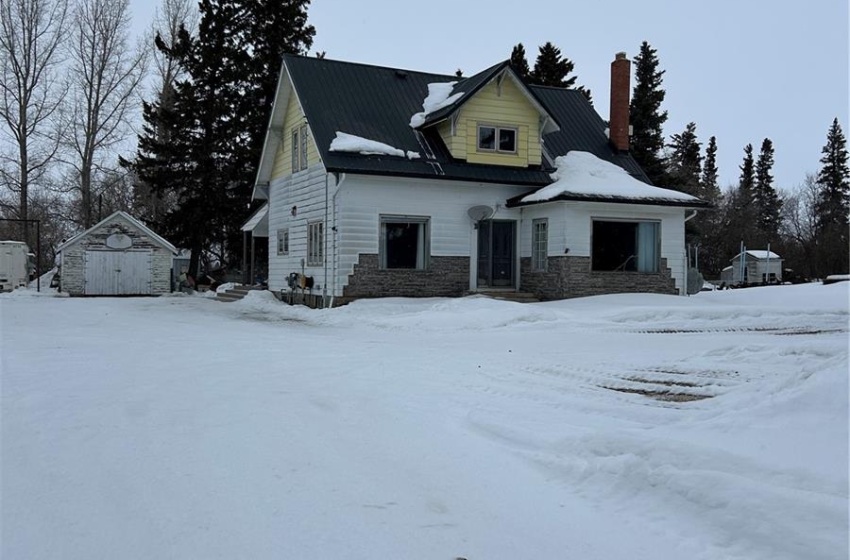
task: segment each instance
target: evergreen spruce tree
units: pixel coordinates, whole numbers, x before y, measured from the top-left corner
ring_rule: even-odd
[[[753,200],[753,192],[755,184],[755,172],[753,152],[753,148],[752,144],[747,144],[744,149],[744,159],[740,168],[741,173],[739,179],[739,183],[738,187],[741,192],[742,198],[742,204],[750,206]]]
[[[701,198],[713,204],[717,203],[721,195],[718,183],[718,176],[719,176],[716,159],[717,150],[716,137],[711,135],[705,151],[705,155],[700,183]]]
[[[569,59],[561,55],[561,50],[549,41],[539,48],[539,53],[533,69],[527,77],[530,84],[578,90],[584,94],[588,101],[592,102],[592,96],[590,91],[582,86],[575,86],[577,77],[571,74],[574,69],[574,63]]]
[[[660,109],[666,93],[661,87],[664,71],[658,69],[657,51],[645,41],[641,45],[639,54],[634,58],[635,70],[635,80],[630,107],[630,118],[633,129],[631,141],[631,153],[647,174],[652,183],[658,186],[667,186],[669,182],[666,177],[664,161],[661,152],[664,147],[663,126],[668,117],[667,112]]]
[[[755,214],[755,222],[757,230],[756,241],[760,248],[766,248],[768,243],[776,244],[779,238],[779,234],[781,206],[781,201],[773,185],[773,177],[771,173],[774,163],[774,151],[773,142],[768,138],[764,138],[755,167],[755,179],[753,191],[753,199]]]
[[[576,80],[576,76],[568,76],[574,69],[574,63],[565,57],[562,57],[560,49],[550,42],[546,42],[543,46],[539,47],[539,53],[533,69],[530,74],[531,83],[538,85],[566,88],[572,88]]]
[[[701,196],[700,187],[700,178],[702,162],[701,146],[697,139],[695,122],[690,122],[682,133],[672,135],[671,142],[668,146],[671,150],[667,163],[668,167],[667,172],[671,188],[699,197]]]
[[[712,204],[712,208],[700,211],[694,220],[695,226],[701,233],[700,246],[700,261],[701,269],[707,277],[719,278],[722,269],[731,257],[725,251],[726,238],[727,234],[722,227],[722,195],[718,182],[718,170],[716,160],[717,148],[716,139],[713,135],[709,140],[705,151],[700,182],[700,198]]]
[[[145,129],[139,139],[139,153],[133,166],[139,181],[145,181],[154,190],[169,191],[176,200],[175,207],[163,217],[161,227],[177,245],[192,249],[191,274],[197,274],[200,254],[211,253],[224,265],[240,261],[241,227],[249,212],[250,195],[278,76],[281,56],[284,52],[304,52],[311,42],[315,30],[306,24],[306,0],[265,1],[261,0],[201,0],[199,6],[201,17],[197,38],[182,31],[177,42],[170,48],[158,41],[157,47],[180,63],[187,77],[175,85],[171,109],[160,104],[146,106]],[[169,130],[167,143],[160,139],[163,129]]]
[[[755,228],[756,213],[753,205],[755,182],[755,170],[752,144],[747,144],[744,149],[744,158],[739,170],[741,171],[735,199],[735,205],[730,209],[733,213],[733,226],[732,231],[735,243],[742,240],[745,245],[752,248],[753,244],[757,242],[755,238],[756,226]]]
[[[845,136],[836,117],[828,131],[827,142],[822,149],[821,168],[817,174],[816,227],[818,240],[817,255],[817,268],[819,276],[850,273],[850,264],[848,254],[848,223],[850,223],[850,168],[848,168],[848,153]]]
[[[525,49],[522,43],[520,43],[513,47],[510,58],[510,63],[514,71],[524,80],[528,78],[530,70],[526,56]]]

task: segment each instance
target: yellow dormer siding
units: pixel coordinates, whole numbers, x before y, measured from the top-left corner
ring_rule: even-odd
[[[541,164],[540,127],[540,113],[510,78],[492,80],[466,102],[457,113],[444,122],[439,124],[437,129],[453,157],[473,163],[522,167]],[[483,151],[478,149],[478,125],[484,126],[510,128],[517,130],[516,153],[505,153],[493,151]]]
[[[289,175],[293,172],[293,158],[297,163],[296,172],[304,168],[311,166],[319,161],[318,151],[313,138],[309,131],[309,127],[305,126],[307,122],[299,103],[295,95],[289,95],[284,123],[282,130],[273,132],[282,135],[282,140],[275,156],[272,174],[272,180]],[[306,145],[307,151],[306,166],[302,165],[303,159],[301,152],[303,147],[302,136],[306,131],[307,139]],[[297,137],[297,152],[293,155],[293,144]]]

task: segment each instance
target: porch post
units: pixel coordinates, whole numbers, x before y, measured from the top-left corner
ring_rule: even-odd
[[[247,283],[247,276],[248,272],[247,268],[247,257],[248,259],[247,250],[247,238],[248,232],[243,230],[243,245],[242,252],[243,256],[242,263],[242,279],[243,283]]]

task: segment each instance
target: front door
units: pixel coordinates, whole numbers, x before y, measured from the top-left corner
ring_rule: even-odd
[[[478,288],[514,287],[515,255],[515,221],[484,220],[479,222],[478,235]]]

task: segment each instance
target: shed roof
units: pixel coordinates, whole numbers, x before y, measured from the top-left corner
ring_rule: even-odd
[[[773,260],[782,259],[779,255],[771,251],[763,250],[748,250],[745,252],[748,258],[753,258],[759,260]],[[739,259],[743,253],[740,253],[732,259]]]
[[[268,237],[268,213],[269,207],[268,203],[264,203],[245,223],[241,229],[244,232],[251,232],[256,237]]]
[[[127,221],[134,227],[141,231],[155,243],[177,255],[177,250],[173,245],[146,226],[141,222],[129,214],[123,211],[117,211],[88,229],[72,237],[64,242],[57,248],[57,253],[74,244],[89,234],[115,218],[119,217]]]

